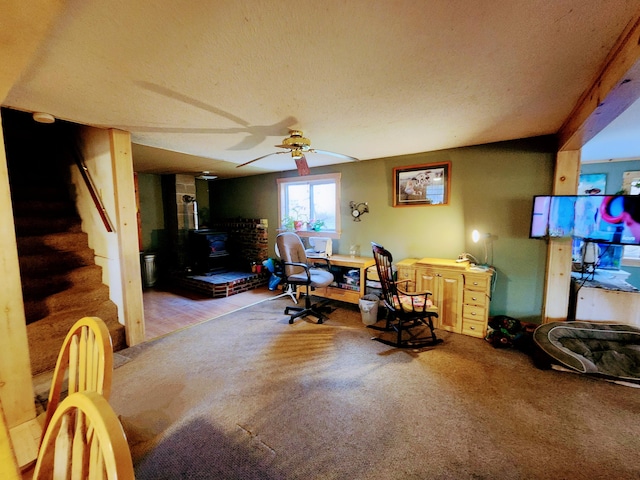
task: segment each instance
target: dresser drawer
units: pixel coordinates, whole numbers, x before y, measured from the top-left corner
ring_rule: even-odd
[[[486,293],[472,290],[466,290],[465,288],[463,295],[463,303],[467,305],[475,305],[483,307],[487,306],[487,298]]]
[[[476,337],[480,338],[484,338],[485,334],[485,325],[484,321],[471,320],[467,318],[463,318],[462,333],[467,335]]]
[[[490,276],[486,275],[472,275],[466,274],[465,279],[464,288],[466,289],[480,291],[487,291],[489,284]]]
[[[480,306],[464,304],[463,309],[463,316],[465,319],[476,320],[484,323],[487,313],[486,307]]]

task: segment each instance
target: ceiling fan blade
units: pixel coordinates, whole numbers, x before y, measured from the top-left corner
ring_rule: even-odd
[[[359,159],[358,158],[339,153],[321,150],[315,149],[310,149],[309,152],[314,153],[333,156],[336,157],[346,159],[346,160],[359,161]]]
[[[248,165],[257,161],[273,155],[276,155],[286,153],[290,153],[288,152],[276,152],[268,154],[267,154],[249,161],[242,164],[236,166],[236,168],[239,168]]]

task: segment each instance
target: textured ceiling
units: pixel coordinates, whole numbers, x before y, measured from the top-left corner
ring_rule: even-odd
[[[540,0],[344,1],[282,0],[275,2],[252,0],[205,1],[173,0],[70,0],[31,63],[6,97],[3,105],[26,111],[44,111],[71,122],[130,130],[134,144],[134,165],[138,172],[198,172],[204,170],[227,177],[296,168],[288,154],[269,157],[237,170],[234,166],[274,151],[291,127],[302,129],[314,147],[357,157],[363,160],[555,133],[602,68],[602,63],[619,35],[640,8],[640,0]],[[327,155],[308,155],[311,167],[342,161]]]

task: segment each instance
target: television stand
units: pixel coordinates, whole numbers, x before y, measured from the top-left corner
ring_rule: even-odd
[[[570,304],[574,311],[570,312],[570,319],[582,321],[596,321],[613,322],[640,326],[640,291],[627,282],[623,271],[613,271],[596,269],[592,278],[581,278],[579,273],[572,273],[572,283]]]

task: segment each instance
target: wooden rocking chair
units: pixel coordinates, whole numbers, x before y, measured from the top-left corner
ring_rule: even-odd
[[[387,315],[386,322],[384,327],[373,325],[367,327],[376,330],[395,333],[395,339],[393,340],[383,337],[373,337],[373,340],[398,348],[411,348],[415,349],[438,344],[443,340],[437,338],[432,319],[438,317],[437,308],[433,306],[429,297],[432,293],[428,291],[418,292],[409,292],[405,286],[404,290],[398,286],[412,280],[395,281],[392,266],[393,259],[391,253],[378,244],[372,242],[373,255],[375,260],[383,297],[383,301],[387,309]]]

